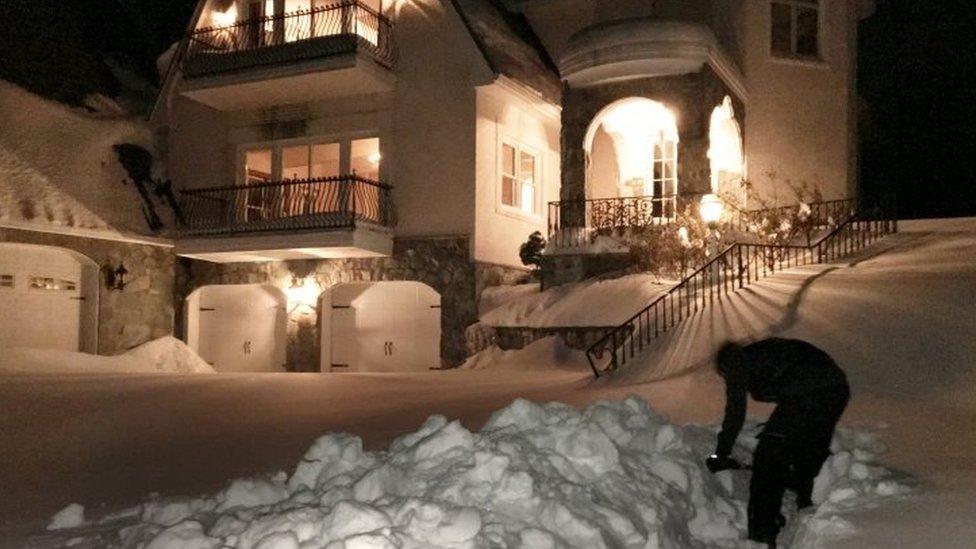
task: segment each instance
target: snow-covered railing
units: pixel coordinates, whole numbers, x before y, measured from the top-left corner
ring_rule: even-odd
[[[786,268],[827,262],[858,251],[886,235],[898,231],[892,199],[886,199],[877,207],[853,214],[822,238],[807,245],[785,244],[734,243],[625,322],[609,331],[586,351],[594,376],[599,377],[601,373],[615,370],[637,355],[656,338],[716,301],[726,298],[735,291]]]
[[[390,186],[354,175],[336,177],[186,190],[181,192],[179,200],[184,216],[181,232],[192,235],[225,234],[282,230],[348,228],[363,222],[392,228],[396,221]]]
[[[191,77],[252,67],[354,52],[361,49],[370,53],[376,61],[387,67],[391,67],[396,58],[392,34],[393,26],[390,20],[359,0],[343,0],[328,5],[286,13],[248,19],[230,25],[197,29],[191,34],[184,61],[184,73]]]

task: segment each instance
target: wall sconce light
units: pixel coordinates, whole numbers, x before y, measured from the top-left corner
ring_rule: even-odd
[[[105,275],[106,288],[112,290],[123,291],[125,286],[127,285],[127,276],[129,272],[121,262],[118,267],[112,268],[109,264],[102,268]]]
[[[285,290],[288,302],[288,311],[294,311],[305,305],[314,312],[318,301],[321,290],[315,280],[311,277],[301,279],[297,278],[293,278],[291,287]]]
[[[712,229],[716,228],[724,212],[724,206],[720,198],[714,194],[708,194],[702,197],[700,204],[700,213],[703,221]]]

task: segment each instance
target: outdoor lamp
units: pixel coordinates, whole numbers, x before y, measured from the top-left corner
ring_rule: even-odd
[[[109,265],[105,266],[103,271],[105,275],[107,289],[112,290],[122,291],[127,284],[127,280],[126,279],[129,272],[124,264],[120,263],[117,268],[113,268]]]
[[[293,311],[305,305],[314,311],[321,291],[313,278],[309,277],[302,279],[294,278],[291,287],[285,290],[289,306],[289,310]]]
[[[720,221],[724,211],[724,206],[720,198],[714,194],[708,194],[702,197],[700,204],[700,214],[703,220],[709,227],[714,229]]]

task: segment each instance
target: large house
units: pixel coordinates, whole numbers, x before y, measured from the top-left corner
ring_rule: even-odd
[[[517,251],[531,232],[540,231],[569,254],[607,214],[669,220],[681,196],[734,191],[744,178],[769,197],[787,198],[788,183],[816,184],[827,199],[852,196],[856,189],[855,74],[857,23],[873,9],[873,0],[200,0],[151,117],[155,145],[177,190],[181,220],[161,269],[171,269],[174,330],[219,370],[417,370],[457,364],[466,357],[464,330],[477,320],[480,292],[487,286],[517,282],[527,276]],[[140,307],[135,297],[109,311],[102,306],[79,322],[86,334],[104,334],[103,319],[129,313],[117,307]],[[6,241],[36,242],[20,232]],[[91,342],[84,349],[116,350]]]

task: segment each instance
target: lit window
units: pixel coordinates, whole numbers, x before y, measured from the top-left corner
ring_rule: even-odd
[[[820,0],[772,0],[770,14],[771,22],[771,51],[774,56],[814,59],[820,59],[819,32],[819,6]]]
[[[503,143],[501,149],[501,202],[503,206],[517,209],[523,213],[532,215],[536,213],[538,181],[538,163],[536,155],[524,149],[520,146],[508,143]]]
[[[56,279],[48,277],[39,277],[35,276],[30,278],[30,288],[33,290],[76,291],[76,283],[73,281],[61,279]]]
[[[381,159],[379,138],[368,138],[366,139],[359,139],[351,141],[350,154],[350,167],[353,173],[367,179],[375,181],[379,181],[379,167]]]

